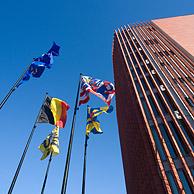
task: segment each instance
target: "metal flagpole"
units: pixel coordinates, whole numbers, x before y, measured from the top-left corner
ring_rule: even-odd
[[[63,179],[61,191],[61,194],[66,194],[67,183],[69,171],[70,162],[71,154],[72,147],[74,134],[75,126],[76,117],[76,113],[78,109],[78,103],[80,90],[81,78],[82,74],[80,74],[78,87],[77,90],[77,94],[75,104],[73,117],[71,130],[69,142],[67,154],[66,158],[66,162],[65,167]]]
[[[23,73],[15,83],[4,98],[1,102],[0,105],[0,110],[2,108],[11,95],[17,88],[20,82],[21,81],[28,70],[30,66],[30,64]]]
[[[85,142],[84,155],[84,161],[83,172],[82,187],[82,194],[85,194],[85,187],[86,173],[86,163],[87,149],[87,142],[88,138],[86,134],[85,138]]]
[[[16,182],[18,176],[24,160],[28,149],[30,144],[35,130],[37,126],[36,125],[41,112],[41,109],[46,98],[48,94],[47,92],[45,96],[45,97],[40,109],[34,124],[29,137],[27,141],[26,145],[21,158],[17,168],[11,184],[9,189],[8,194],[12,194],[12,192]]]
[[[52,160],[52,152],[50,155],[49,162],[48,163],[46,172],[43,184],[41,191],[41,194],[44,194],[44,192],[46,184],[49,171],[51,162]]]

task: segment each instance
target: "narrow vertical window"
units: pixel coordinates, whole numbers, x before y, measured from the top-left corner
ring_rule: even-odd
[[[166,130],[166,126],[165,128],[164,124],[159,124],[160,129],[163,136],[167,145],[167,146],[172,158],[176,158],[177,156],[175,152],[174,148],[168,134]]]
[[[151,117],[151,115],[147,106],[146,102],[144,98],[141,98],[142,106],[143,104],[144,111],[148,120],[149,120],[153,119]]]
[[[187,129],[183,121],[182,120],[178,120],[178,122],[183,132],[191,147],[194,152],[194,145],[192,139],[192,134],[190,135],[188,134]]]
[[[159,113],[157,109],[155,104],[150,95],[149,94],[148,98],[153,111],[155,116],[158,117],[159,115]]]
[[[162,161],[166,161],[166,157],[162,146],[160,141],[158,135],[154,126],[151,126],[152,133],[157,147],[157,149],[162,160]]]
[[[164,115],[166,115],[168,112],[166,107],[160,96],[159,97],[158,93],[155,93],[155,95],[157,102],[158,102],[161,109]]]
[[[192,194],[192,192],[190,186],[186,177],[184,171],[180,169],[179,171],[178,169],[178,173],[180,178],[183,185],[183,187],[185,191],[186,194]]]
[[[163,95],[165,99],[166,100],[168,105],[172,111],[176,110],[176,108],[173,103],[172,101],[166,92],[163,92]]]
[[[180,137],[179,139],[179,134],[173,122],[171,121],[170,120],[169,125],[170,127],[174,137],[175,137],[177,143],[181,152],[183,155],[187,155],[187,151],[184,146],[184,144],[181,139]]]
[[[173,192],[173,194],[178,194],[178,190],[175,182],[171,172],[168,172],[166,173],[170,184],[171,188]]]
[[[152,89],[155,88],[155,87],[152,80],[151,79],[150,77],[151,76],[147,77],[147,79]]]
[[[135,83],[137,90],[141,98],[143,96],[140,86],[137,80],[136,79]]]

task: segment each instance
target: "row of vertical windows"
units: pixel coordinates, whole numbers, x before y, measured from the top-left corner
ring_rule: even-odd
[[[189,99],[186,99],[190,105],[191,106],[192,106],[194,105],[190,102],[193,102]],[[165,52],[165,54],[166,54],[166,53]],[[157,80],[156,79],[156,81],[157,81]]]
[[[159,95],[157,94],[155,94],[157,100],[163,113],[164,113],[164,116],[167,112],[167,110]],[[159,114],[159,113],[155,106],[155,105],[151,97],[152,96],[148,96],[149,101],[153,111],[156,117],[157,116],[158,118]],[[169,106],[170,106],[172,110],[176,110],[172,103],[171,103],[169,98],[165,93],[165,97],[167,101]],[[143,102],[143,105],[145,109],[146,115],[148,119],[152,119],[151,118],[150,112],[148,115],[149,110],[146,106],[145,108],[145,102]],[[142,78],[141,80],[142,84],[145,90],[148,90],[147,86],[144,80]],[[136,86],[139,93],[139,94],[143,94],[142,93],[139,85],[136,80]],[[154,86],[151,79],[149,78],[151,77],[147,77],[148,79],[148,81],[151,87],[154,88]],[[179,146],[182,151],[183,154],[185,154],[185,153],[182,148],[180,143],[179,142]],[[141,73],[139,68],[136,68],[138,74],[140,75]],[[161,83],[158,79],[154,79],[159,83],[157,84],[161,84]],[[175,157],[175,153],[173,151],[172,153],[172,149],[171,148],[172,155],[173,153],[173,157]],[[132,71],[133,77],[135,77],[135,75],[134,71]],[[169,143],[169,146],[172,148],[171,144]],[[180,141],[178,137],[176,139]],[[172,123],[171,126],[169,127],[172,127]],[[134,60],[135,62],[135,57]],[[166,141],[168,142],[170,141]]]
[[[191,133],[193,133],[188,130],[188,129],[185,125],[183,120],[178,120],[179,123],[181,128],[182,128],[183,131],[187,139],[193,150],[194,150],[193,142],[191,141],[192,137]],[[185,96],[185,98],[191,107],[193,107],[194,105],[191,99],[190,98],[186,98]],[[190,82],[191,82],[191,78],[190,80],[188,76],[186,76],[186,79]],[[172,55],[174,55],[176,54],[171,50],[170,51]],[[182,79],[182,77],[180,81],[184,81]],[[175,111],[177,109],[173,107]],[[171,103],[168,104],[171,105]],[[177,58],[176,55],[175,57]],[[189,131],[190,133],[188,133]]]
[[[157,133],[156,132],[155,128],[152,125],[152,130],[153,136],[155,140],[159,153],[163,161],[166,160],[166,157],[161,144]],[[144,98],[141,98],[142,104],[144,108],[145,113],[148,120],[151,120],[152,118],[149,110],[147,106],[146,102]],[[155,115],[155,116],[159,116],[159,113],[155,106],[154,102],[150,95],[149,94],[148,98],[153,111]],[[141,89],[139,84],[136,79],[136,81],[135,82],[137,90],[138,90],[139,94],[142,94]],[[145,91],[149,89],[148,88],[144,79],[141,79],[141,81]],[[137,63],[135,58],[132,54],[131,52],[130,56],[132,60],[134,65],[138,64]],[[141,74],[141,72],[138,66],[136,69],[137,73],[140,77]],[[136,78],[136,77],[135,73],[133,69],[131,69],[132,75],[133,75],[133,79]],[[154,88],[154,86],[150,78],[149,78],[148,82],[149,82],[151,87]],[[130,61],[130,60],[128,56],[127,57],[129,63]],[[127,56],[127,52],[125,50],[125,52]],[[138,55],[138,57],[140,61],[140,57]],[[169,143],[169,139],[168,137],[168,141]],[[130,49],[129,47],[127,48]],[[166,137],[167,139],[167,134]],[[172,150],[172,145],[171,148]],[[130,51],[132,50],[128,50]],[[131,64],[130,62],[129,64]],[[174,158],[174,155],[173,156]]]
[[[163,124],[159,124],[159,127],[166,144],[170,153],[172,158],[176,158],[178,156],[177,155],[170,139],[166,128]],[[170,128],[171,128],[174,138],[175,138],[178,145],[182,154],[185,155],[187,154],[187,149],[182,145],[184,145],[174,124],[171,120],[168,123]],[[164,152],[164,150],[154,126],[151,126],[152,133],[159,153],[162,160],[162,161],[166,161],[166,156]],[[188,182],[183,170],[179,169],[181,170],[178,170],[179,176],[183,184],[184,189],[186,193],[190,194],[191,193],[191,189]],[[167,176],[174,194],[175,193],[179,194],[178,193],[178,190],[171,172],[167,172]],[[155,93],[155,96],[164,115],[168,114],[167,113],[167,109],[164,103],[158,93]],[[152,120],[152,118],[150,112],[146,103],[145,99],[141,96],[141,101],[147,118],[148,120]],[[173,111],[177,110],[174,104],[171,99],[166,92],[163,92],[165,98],[172,111]],[[159,113],[155,106],[155,104],[151,96],[149,94],[148,96],[149,102],[151,106],[155,116],[159,116]],[[142,92],[134,71],[131,67],[131,71],[133,76],[136,80],[135,79],[135,84],[139,94],[142,96]],[[147,70],[144,65],[138,53],[136,51],[135,54],[141,66],[144,73],[145,75],[147,72]],[[151,77],[147,76],[147,79],[151,88],[153,89],[154,87],[153,80],[152,82]],[[146,84],[144,79],[140,79],[145,91],[149,89],[148,88]],[[154,74],[154,78],[156,82],[159,86],[163,83],[157,78],[159,77]],[[132,54],[130,51],[130,55],[135,66],[137,62],[135,58]],[[137,72],[139,76],[141,75],[141,71],[140,71],[139,67],[136,67]],[[135,51],[135,48],[132,43],[133,42],[130,42],[131,46]],[[149,69],[152,70],[152,66],[148,66]],[[194,168],[190,171],[194,174]]]
[[[188,97],[184,90],[184,88],[181,88],[180,85],[177,84],[179,83],[176,83],[181,90],[182,91],[184,95],[186,100],[190,107],[194,107],[194,104],[191,98]],[[170,63],[166,60],[167,65],[169,65],[180,78],[179,78],[181,82],[185,84],[185,85],[191,93],[192,93],[192,92],[186,83],[185,83],[183,78],[181,77],[180,76],[175,70]],[[162,62],[161,60],[155,52],[156,57]],[[167,51],[164,51],[165,55],[167,55],[168,57],[168,55]],[[166,71],[171,75],[169,76],[173,77],[169,71]],[[175,78],[174,81],[176,81]]]
[[[171,109],[173,112],[177,110],[173,102],[166,92],[163,92],[164,97],[166,100],[168,105]],[[162,101],[160,96],[156,93],[155,92],[155,96],[157,100],[164,115],[168,114],[167,113],[167,111],[166,107]],[[155,115],[158,116],[159,116],[159,114],[153,102],[153,101],[150,96],[148,96],[151,106]],[[180,125],[183,129],[186,136],[189,142],[193,149],[193,145],[185,128],[184,129],[182,125]],[[161,86],[162,83],[156,74],[153,74],[154,78],[157,84]],[[141,81],[145,91],[149,89],[148,88],[144,80],[142,78]],[[154,87],[153,83],[150,77],[147,77],[147,79],[152,89]],[[140,95],[142,96],[142,93],[140,87],[136,81],[136,86]],[[133,57],[132,52],[130,55],[133,60],[136,66],[137,63],[134,56]],[[141,75],[141,71],[140,71],[139,67],[136,68],[138,75]],[[141,63],[142,61],[138,53],[136,53],[136,57],[138,58]],[[130,71],[132,72],[133,78],[137,78],[136,77],[134,70]],[[143,66],[140,66],[145,68],[144,64]],[[147,70],[144,70],[144,74],[145,72]],[[148,68],[151,69],[152,69],[152,67]],[[125,53],[127,54],[126,50]],[[130,58],[128,57],[127,57],[128,59]],[[129,59],[128,62],[130,62]],[[128,49],[130,49],[129,47]],[[147,111],[149,111],[148,109]]]
[[[164,115],[168,112],[167,111],[166,107],[162,101],[160,97],[156,92],[155,94],[156,98]],[[176,109],[176,107],[175,107],[173,102],[172,101],[166,93],[167,92],[163,92],[165,98],[172,111],[175,111]],[[151,79],[149,78],[151,77],[147,77],[147,79],[151,87],[154,88],[154,86]],[[159,86],[160,84],[161,86],[161,82],[157,77],[155,73],[154,78],[155,76],[155,80]],[[155,108],[153,108],[153,104],[151,102],[151,105],[156,116],[158,112],[157,112]],[[145,82],[141,83],[144,85],[144,89],[146,87]],[[184,154],[186,153],[182,150],[184,149],[179,148],[181,149],[183,154]],[[177,141],[179,139],[181,139],[177,137]],[[181,146],[180,142],[179,145],[180,146]],[[144,67],[146,66],[141,66]],[[186,131],[185,132],[186,134]]]
[[[187,101],[191,107],[194,107],[194,104],[191,99],[187,98],[186,99]],[[186,86],[190,91],[192,93],[190,89],[186,83],[185,82],[183,78],[181,77],[179,77],[180,81],[186,85]],[[174,54],[174,53],[171,49],[170,51],[173,56]],[[164,52],[168,57],[167,51],[164,51]],[[160,50],[159,54],[162,54]],[[185,73],[181,70],[183,73],[185,76]],[[174,62],[177,67],[178,67],[176,63]],[[186,74],[186,78],[188,77]],[[170,66],[174,69],[171,65]],[[176,74],[176,71],[175,72]]]
[[[182,183],[183,187],[184,190],[186,194],[192,194],[192,191],[191,186],[190,186],[186,176],[185,175],[184,171],[181,169],[179,169],[178,172],[178,174]],[[171,172],[169,171],[167,172],[166,172],[168,180],[170,184],[173,194],[179,194],[174,178]]]
[[[154,78],[155,80],[159,87],[160,86],[161,86],[162,83],[161,82],[156,75],[155,73]],[[152,89],[155,87],[153,83],[153,82],[150,77],[147,77],[147,79]],[[162,104],[160,101],[160,105],[162,105],[162,106],[159,107],[163,110],[163,113],[166,113],[167,110],[163,107],[165,107],[163,103],[163,105]],[[135,53],[137,58],[139,59],[140,63],[142,62],[140,57],[138,53]],[[147,71],[144,65],[142,65],[142,68],[145,74]],[[142,84],[143,84],[145,89],[148,87],[146,85],[143,81]],[[147,58],[144,53],[143,53],[142,53],[145,59],[146,58],[147,60]],[[138,71],[138,74],[140,74],[140,71]],[[143,52],[142,49],[140,50]],[[128,38],[130,38],[129,36]],[[152,69],[151,67],[150,69]],[[158,94],[157,96],[159,96]]]
[[[158,94],[155,94],[156,97],[163,112],[164,113],[168,112],[167,111],[166,108],[160,98]],[[151,106],[155,115],[158,116],[159,116],[159,114],[155,106],[151,97],[149,96],[148,96]],[[168,104],[173,111],[177,109],[175,107],[174,105],[169,98],[165,93],[163,93],[166,100],[167,100]],[[149,112],[149,109],[144,105],[148,106],[144,103],[146,102],[143,102],[143,105],[145,109],[146,115],[149,120],[151,120],[151,116]],[[139,85],[137,81],[136,82],[136,86],[139,93],[140,94],[142,95],[142,93]],[[144,80],[142,79],[141,79],[143,86],[145,90],[148,90],[147,86]],[[154,86],[150,78],[148,78],[148,82],[149,82],[151,87],[155,87]],[[137,78],[136,77],[134,70],[130,71],[132,72],[133,78]],[[136,65],[136,61],[133,55],[131,54],[133,61]],[[138,74],[141,74],[140,69],[138,68],[136,68]],[[158,84],[160,84],[162,83],[158,80],[160,79],[155,79]],[[183,150],[180,146],[182,145],[180,143],[179,145],[180,149],[181,149],[183,154],[184,154]],[[193,149],[193,144],[191,144],[190,137],[188,141],[189,141]],[[128,56],[126,50],[124,49],[126,56]],[[188,135],[187,134],[187,138],[188,140]],[[181,127],[184,129],[182,125]],[[185,129],[184,132],[186,133]],[[128,59],[130,58],[128,57],[127,57]],[[129,60],[128,62],[130,62]],[[172,128],[172,125],[171,126]]]
[[[167,111],[166,107],[161,99],[161,97],[156,93],[155,92],[155,96],[160,106],[160,108],[161,108],[164,115],[168,112]],[[163,91],[164,98],[166,99],[167,103],[173,112],[177,109],[176,108],[174,104],[165,91],[164,93]],[[183,127],[183,120],[182,123],[181,121],[182,125],[179,126],[182,128],[183,128],[185,134],[193,150],[194,150],[193,143],[192,144],[191,139],[187,133],[186,129]],[[179,143],[179,146],[182,151],[183,156],[184,155],[186,154],[186,150],[183,151],[182,147],[181,149],[181,145],[183,144]],[[157,115],[157,112],[155,108],[154,109],[152,104],[153,103],[151,103],[153,111],[154,111],[155,115]],[[148,81],[153,88],[153,84],[152,86],[151,81],[149,78],[148,76]],[[157,84],[161,84],[161,82],[158,82],[160,80],[156,79],[154,79],[159,83]],[[177,138],[176,139],[180,141],[181,138],[177,136]],[[172,126],[173,125],[169,126],[172,127]]]
[[[160,128],[162,134],[172,158],[176,158],[177,156],[173,147],[171,143],[172,143],[169,137],[165,127],[164,124],[159,124],[159,128]],[[156,143],[157,149],[159,153],[162,160],[162,161],[166,161],[166,156],[164,152],[163,147],[160,141],[157,133],[154,126],[151,127],[151,128],[154,139]],[[181,139],[178,137],[178,133],[176,128],[173,122],[171,121],[170,120],[169,125],[178,145],[180,149],[184,156],[187,152],[187,151],[183,146]],[[184,189],[186,193],[190,194],[191,193],[191,189],[184,173],[183,170],[178,170],[179,176],[183,184]],[[171,173],[172,172],[167,172],[167,176],[170,183],[171,189],[172,187],[173,193],[178,193],[178,191],[173,177]],[[168,112],[165,105],[158,93],[155,93],[155,96],[164,115]],[[142,92],[134,71],[132,67],[130,69],[134,80],[135,77],[135,82],[138,92],[142,97]],[[144,98],[141,98],[142,103],[147,118],[150,120],[152,119],[148,108]],[[149,94],[148,98],[153,111],[155,115],[155,116],[159,116],[158,110],[157,110],[153,101],[153,100]],[[141,79],[142,84],[145,90],[148,90],[145,80]],[[154,86],[150,77],[146,77],[152,89]],[[169,95],[166,99],[168,98],[168,104],[171,104],[171,108],[175,110],[174,104],[170,103],[171,99],[169,99]],[[131,52],[130,54],[134,64],[135,66],[137,63]],[[141,73],[139,67],[135,67],[139,76]],[[142,61],[140,61],[141,67],[145,67],[142,63]],[[146,69],[142,68],[144,72],[145,73],[146,73]],[[194,171],[192,168],[191,172],[194,173]],[[127,52],[125,51],[128,60]],[[129,59],[128,62],[130,62]]]
[[[169,124],[170,127],[176,140],[178,144],[182,154],[185,155],[186,155],[187,152],[186,149],[183,148],[183,144],[180,137],[178,135],[177,129],[172,121],[170,121]],[[163,133],[164,136],[164,133],[166,138],[165,138],[168,143],[167,143],[173,158],[177,156],[176,155],[170,141],[168,135],[167,137],[166,131],[163,124],[160,127],[160,128]],[[148,120],[150,120],[152,119],[149,110],[145,101],[145,99],[141,98],[145,113]],[[155,115],[159,117],[159,114],[157,110],[151,97],[149,95],[148,98],[153,111]],[[160,98],[160,97],[156,92],[156,98],[158,101],[158,102],[162,108],[162,110],[165,114],[166,112],[165,107],[163,103]],[[140,95],[142,95],[141,90],[139,85],[136,80],[136,86],[138,91]]]
[[[167,146],[172,158],[176,158],[177,156],[175,152],[174,148],[165,127],[164,124],[159,124],[159,127],[163,137],[167,145]],[[164,153],[163,148],[161,144],[158,136],[156,132],[156,130],[154,126],[151,126],[152,131],[157,147],[161,157],[163,161],[167,159],[166,158]],[[141,98],[142,105],[143,105],[146,116],[148,120],[151,120],[152,119],[151,115],[144,98]],[[150,102],[150,103],[152,107],[154,114],[157,115],[158,113],[152,101],[152,99]],[[148,99],[150,100],[152,98]]]

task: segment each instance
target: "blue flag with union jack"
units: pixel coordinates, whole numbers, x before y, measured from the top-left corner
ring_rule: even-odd
[[[88,102],[90,98],[89,94],[91,93],[95,95],[101,99],[109,106],[110,106],[111,101],[115,93],[115,89],[114,85],[110,82],[109,81],[105,81],[88,76],[82,76],[81,79],[81,87],[80,98],[79,105],[84,104]]]

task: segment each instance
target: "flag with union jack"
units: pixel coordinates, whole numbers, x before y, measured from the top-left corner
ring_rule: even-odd
[[[81,85],[80,98],[79,105],[84,104],[88,102],[90,98],[89,94],[91,93],[102,99],[109,107],[111,102],[111,101],[115,93],[115,89],[114,85],[110,82],[108,81],[104,81],[99,79],[93,78],[89,76],[82,76],[81,79]]]

